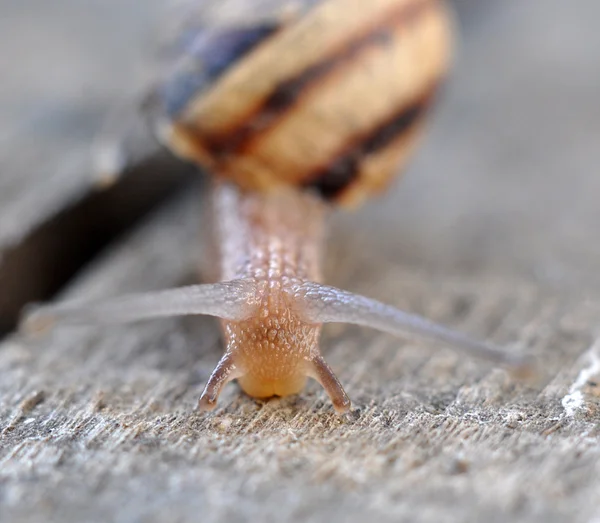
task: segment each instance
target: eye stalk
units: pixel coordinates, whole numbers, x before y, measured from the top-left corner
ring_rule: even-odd
[[[438,342],[468,356],[483,359],[506,368],[519,377],[529,377],[533,372],[533,362],[530,358],[508,353],[505,349],[473,339],[459,332],[433,322],[421,316],[411,314],[381,302],[337,288],[305,281],[294,289],[294,294],[303,315],[308,321],[319,323],[343,323],[364,326],[403,338],[418,337]]]
[[[254,297],[255,289],[252,282],[240,280],[213,284],[197,285],[149,293],[132,294],[94,303],[69,303],[54,305],[31,306],[27,308],[21,323],[21,330],[27,334],[40,334],[64,325],[109,325],[130,323],[157,318],[192,315],[208,315],[231,320],[241,320],[251,315],[255,306]]]

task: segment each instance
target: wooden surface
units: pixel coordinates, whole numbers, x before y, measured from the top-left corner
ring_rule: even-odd
[[[216,323],[207,318],[160,321],[108,330],[76,329],[59,331],[50,339],[29,342],[11,335],[0,346],[0,520],[7,521],[359,521],[521,521],[594,523],[600,519],[600,413],[600,348],[596,343],[600,305],[598,226],[600,104],[600,33],[596,30],[600,8],[595,0],[513,0],[479,3],[473,16],[463,1],[467,19],[459,63],[425,147],[402,182],[384,198],[356,214],[335,216],[327,266],[328,281],[428,316],[480,337],[530,350],[544,363],[539,383],[516,383],[500,371],[417,341],[404,342],[354,327],[332,327],[325,332],[322,349],[355,404],[347,419],[336,417],[323,391],[314,383],[301,396],[261,403],[241,395],[236,386],[228,386],[214,416],[195,411],[198,395],[221,352]],[[2,170],[0,174],[0,246],[19,245],[76,199],[72,195],[89,184],[89,170],[77,158],[109,102],[121,95],[114,74],[105,83],[89,81],[112,69],[123,72],[141,40],[153,17],[150,7],[140,19],[138,2],[61,2],[61,10],[30,0],[5,2],[0,31],[4,49],[19,47],[22,70],[9,52],[0,54],[0,69],[13,71],[0,94]],[[60,297],[95,297],[187,283],[194,277],[200,248],[195,241],[200,220],[200,187],[192,187],[111,246],[63,290]],[[49,151],[57,169],[38,170],[37,151]],[[110,19],[118,13],[139,23],[130,33]],[[49,77],[32,66],[58,60]],[[48,271],[53,266],[43,263],[35,270]],[[110,39],[100,27],[112,26]],[[31,34],[43,43],[34,47]]]
[[[0,336],[12,327],[22,306],[29,301],[47,299],[63,285],[75,271],[125,228],[132,224],[184,182],[186,176],[181,167],[176,170],[164,155],[156,154],[157,146],[148,133],[138,132],[136,150],[152,156],[152,162],[142,162],[109,190],[99,192],[92,167],[92,147],[105,125],[108,111],[135,113],[132,101],[143,76],[139,46],[128,45],[131,41],[140,42],[153,17],[146,10],[135,17],[134,2],[120,3],[123,15],[132,25],[115,25],[111,19],[117,11],[108,9],[105,2],[97,1],[85,3],[63,0],[59,10],[42,1],[27,0],[23,2],[6,1],[0,19],[0,39],[3,51],[0,55],[0,70],[3,80],[0,90],[0,269]],[[136,126],[142,130],[143,121],[138,117]]]

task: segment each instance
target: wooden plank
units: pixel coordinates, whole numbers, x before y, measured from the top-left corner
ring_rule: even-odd
[[[64,330],[31,345],[14,336],[0,345],[0,504],[3,516],[9,521],[198,521],[246,520],[321,521],[439,521],[594,522],[600,517],[597,505],[600,460],[597,323],[600,311],[597,232],[598,214],[598,85],[598,3],[593,0],[566,3],[556,0],[509,1],[471,27],[459,67],[427,147],[404,181],[386,197],[357,214],[336,216],[328,261],[328,281],[396,304],[501,344],[520,343],[543,361],[543,380],[533,385],[515,383],[500,371],[418,342],[406,343],[356,328],[328,328],[323,340],[323,351],[356,403],[349,419],[335,417],[324,393],[313,383],[301,396],[261,403],[241,395],[235,386],[227,387],[215,416],[195,411],[199,391],[220,355],[217,325],[210,319],[167,320],[109,330]],[[193,278],[198,258],[199,193],[190,192],[98,260],[70,286],[64,297],[93,297],[185,283]]]
[[[243,396],[234,385],[226,389],[215,417],[195,411],[199,392],[221,353],[216,322],[206,318],[160,321],[112,330],[63,329],[50,339],[32,343],[11,337],[0,350],[1,441],[0,457],[5,509],[14,521],[44,512],[44,517],[86,521],[116,519],[158,521],[172,514],[180,521],[194,521],[199,509],[210,514],[209,520],[240,519],[250,514],[259,519],[301,519],[306,516],[356,521],[368,515],[390,521],[420,517],[437,522],[441,513],[453,521],[501,517],[517,521],[551,521],[586,514],[594,505],[592,493],[598,488],[597,401],[586,384],[581,404],[567,417],[562,402],[592,352],[576,361],[591,345],[589,317],[598,304],[585,306],[522,281],[484,277],[441,277],[380,262],[377,273],[358,285],[374,295],[500,343],[519,341],[543,359],[545,380],[535,387],[514,383],[503,372],[418,342],[405,343],[355,328],[329,329],[323,341],[324,351],[355,402],[351,417],[343,421],[334,414],[325,393],[313,383],[301,396],[261,403]],[[190,194],[105,256],[69,290],[68,297],[99,297],[134,290],[166,287],[188,281],[195,271],[198,250],[194,243],[199,215],[198,194]],[[335,261],[353,275],[372,271],[371,263],[348,253]]]

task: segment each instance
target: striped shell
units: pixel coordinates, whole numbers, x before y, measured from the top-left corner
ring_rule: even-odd
[[[187,55],[175,63],[156,92],[158,135],[175,153],[251,190],[265,190],[283,184],[316,189],[323,197],[345,205],[355,205],[372,194],[382,190],[407,161],[422,128],[423,118],[448,67],[451,45],[451,33],[448,14],[442,0],[304,0],[296,11],[283,9],[285,2],[267,2],[282,9],[273,9],[265,16],[235,23],[220,22],[202,29],[200,24],[180,38]]]

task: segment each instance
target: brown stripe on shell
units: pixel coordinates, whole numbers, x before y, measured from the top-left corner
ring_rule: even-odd
[[[397,142],[398,138],[411,130],[414,126],[424,115],[431,104],[437,89],[437,85],[427,91],[427,93],[408,106],[404,107],[390,117],[376,126],[368,133],[350,139],[340,152],[326,165],[315,170],[307,176],[303,186],[314,189],[326,199],[333,200],[337,198],[352,184],[360,178],[361,170],[361,162],[367,157]]]
[[[216,136],[203,136],[196,130],[189,129],[209,152],[219,159],[235,153],[240,154],[261,134],[276,126],[279,121],[284,118],[309,90],[319,87],[320,82],[347,64],[351,64],[358,56],[373,46],[386,46],[392,41],[390,37],[399,26],[413,24],[426,9],[438,3],[434,0],[417,0],[386,13],[359,35],[354,35],[322,60],[276,86],[272,93],[240,121],[236,127]]]

